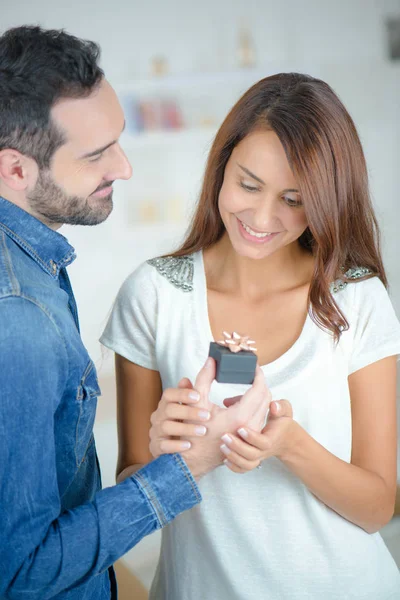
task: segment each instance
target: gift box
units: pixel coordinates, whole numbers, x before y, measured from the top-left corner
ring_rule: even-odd
[[[257,361],[257,355],[252,351],[244,350],[234,353],[227,346],[223,346],[215,342],[210,342],[209,356],[215,359],[216,363],[216,381],[222,383],[252,384],[254,380],[255,372]]]

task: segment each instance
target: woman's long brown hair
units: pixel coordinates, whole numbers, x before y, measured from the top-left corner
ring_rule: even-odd
[[[309,293],[309,312],[314,321],[322,328],[332,332],[337,341],[342,331],[348,328],[348,324],[331,295],[330,284],[339,277],[345,279],[344,274],[350,267],[366,267],[387,286],[387,281],[380,252],[379,229],[370,198],[364,153],[353,121],[334,91],[323,81],[302,74],[282,73],[263,79],[251,87],[239,100],[225,119],[216,136],[209,155],[199,201],[185,240],[181,246],[172,256],[186,255],[211,246],[221,238],[225,230],[218,208],[218,199],[224,176],[225,167],[235,146],[252,131],[265,129],[274,130],[281,142],[298,185],[309,226],[298,241],[315,256],[315,267]]]

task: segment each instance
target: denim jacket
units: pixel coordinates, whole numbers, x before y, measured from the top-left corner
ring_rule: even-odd
[[[102,490],[92,429],[94,421],[97,399],[100,393],[95,367],[81,340],[75,303],[66,268],[75,258],[74,251],[64,237],[12,203],[0,197],[0,599],[44,600],[51,598],[74,600],[105,600],[110,598],[110,583],[108,567],[146,535],[168,524],[176,515],[200,502],[200,493],[185,463],[179,455],[163,455],[117,486]]]

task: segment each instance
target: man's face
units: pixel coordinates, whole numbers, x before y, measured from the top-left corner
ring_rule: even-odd
[[[50,168],[40,170],[35,186],[27,195],[29,210],[38,218],[53,227],[63,224],[95,225],[104,221],[109,215],[113,207],[112,196],[112,184],[117,179],[129,179],[132,172],[129,162],[118,142],[124,127],[124,114],[114,91],[107,81],[103,80],[99,88],[86,98],[74,99],[63,99],[53,107],[51,114],[53,122],[65,133],[66,142],[54,154]]]

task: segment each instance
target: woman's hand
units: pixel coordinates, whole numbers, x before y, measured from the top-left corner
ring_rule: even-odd
[[[166,453],[181,452],[193,473],[203,474],[223,463],[224,456],[220,449],[222,435],[227,432],[234,433],[241,427],[250,423],[253,428],[261,429],[264,424],[271,397],[270,392],[266,385],[262,370],[257,366],[254,383],[243,396],[225,401],[228,408],[221,408],[209,401],[210,388],[215,376],[215,361],[209,358],[197,376],[194,387],[188,379],[181,380],[178,388],[166,390],[156,411],[151,415],[150,450],[154,457]],[[193,406],[197,398],[195,391],[200,397],[197,406]],[[177,435],[182,439],[175,439]]]
[[[220,448],[226,458],[224,462],[229,469],[236,473],[244,473],[260,466],[262,461],[273,456],[278,458],[284,455],[294,442],[294,430],[298,425],[293,419],[293,412],[290,402],[285,400],[271,402],[267,423],[260,434],[246,427],[242,427],[237,430],[238,435],[226,434],[221,438],[223,442]]]

